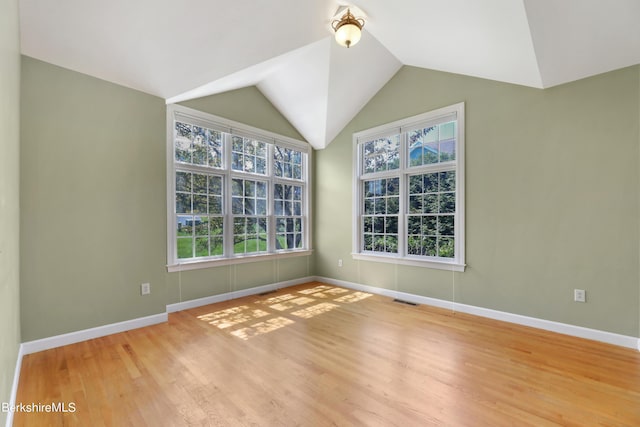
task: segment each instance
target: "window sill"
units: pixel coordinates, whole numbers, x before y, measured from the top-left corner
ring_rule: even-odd
[[[273,260],[285,258],[308,256],[312,254],[313,250],[299,250],[295,251],[263,254],[238,256],[231,258],[212,259],[206,260],[187,261],[171,265],[167,265],[167,271],[170,272],[184,271],[240,264]]]
[[[352,253],[352,258],[355,260],[375,262],[379,262],[395,264],[444,270],[459,272],[464,272],[467,265],[454,262],[423,260],[407,258],[402,258],[390,255],[380,255],[356,253]]]

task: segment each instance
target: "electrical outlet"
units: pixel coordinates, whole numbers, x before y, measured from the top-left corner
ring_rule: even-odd
[[[147,295],[151,293],[151,290],[150,283],[142,283],[140,286],[140,291],[141,295]]]
[[[343,261],[342,259],[338,259],[338,267],[342,267],[343,265]]]
[[[586,302],[586,291],[581,289],[574,289],[574,301],[577,302]]]

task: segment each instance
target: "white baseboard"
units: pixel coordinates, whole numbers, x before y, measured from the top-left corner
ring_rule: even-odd
[[[19,347],[14,374],[13,383],[10,396],[9,405],[10,407],[14,407],[16,403],[17,390],[18,388],[20,375],[23,356],[23,349],[22,344]],[[6,422],[5,427],[12,427],[13,423],[14,413],[12,410],[7,412]]]
[[[166,322],[168,318],[167,312],[158,314],[111,324],[55,336],[42,339],[25,342],[21,345],[22,354],[25,355],[41,351],[105,336],[126,331],[156,324]]]
[[[640,350],[640,338],[603,331],[557,322],[510,313],[480,307],[427,297],[345,281],[322,277],[316,277],[315,280],[326,283],[398,299],[409,302],[439,307],[465,313],[549,331],[602,342],[619,346]]]
[[[167,313],[171,313],[184,310],[220,302],[247,296],[254,295],[296,285],[310,282],[315,280],[315,277],[307,277],[303,278],[280,282],[272,284],[250,288],[242,290],[234,291],[212,296],[166,305]]]
[[[315,280],[315,276],[303,278],[235,291],[209,297],[172,304],[166,306],[166,312],[158,314],[93,328],[26,342],[22,343],[20,347],[20,362],[23,355],[29,354],[79,342],[156,324],[168,321],[168,313],[174,312],[209,304],[261,293],[286,287],[300,284]]]

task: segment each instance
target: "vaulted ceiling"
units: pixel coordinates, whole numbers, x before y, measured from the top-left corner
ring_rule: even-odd
[[[343,2],[331,0],[183,0],[20,0],[22,54],[158,96],[171,103],[255,85],[315,148],[324,149],[403,64],[539,88],[546,88],[616,69],[640,63],[640,0],[358,0],[350,9],[367,22],[361,42],[348,50],[334,43],[330,24]]]

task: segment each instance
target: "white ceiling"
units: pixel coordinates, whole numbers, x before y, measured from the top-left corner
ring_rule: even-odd
[[[403,64],[540,88],[550,87],[600,73],[640,63],[640,0],[358,0],[355,15],[367,19],[361,43],[349,49],[339,47],[332,39],[331,21],[342,2],[331,0],[238,0],[227,2],[216,0],[20,0],[22,53],[26,55],[176,102],[255,85],[315,148],[324,149]]]

